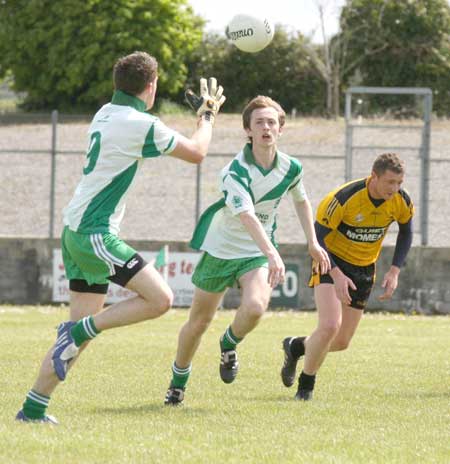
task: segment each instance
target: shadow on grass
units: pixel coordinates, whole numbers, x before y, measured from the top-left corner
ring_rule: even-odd
[[[288,402],[294,402],[295,391],[291,391],[293,392],[288,392],[285,394],[275,395],[271,394],[261,395],[255,395],[248,399],[248,402],[253,402],[251,401],[267,403],[273,404],[271,403]]]
[[[107,415],[134,415],[138,416],[150,413],[164,415],[174,413],[184,415],[194,415],[199,414],[204,415],[217,413],[214,407],[210,408],[202,406],[193,406],[188,403],[186,403],[180,406],[167,406],[161,403],[153,403],[119,406],[115,407],[91,408],[91,412],[94,414]],[[268,394],[259,396],[257,395],[248,400],[250,402],[266,403],[272,405],[278,403],[296,403],[293,397],[295,392],[294,391],[291,395],[290,392],[284,395],[272,395]]]
[[[166,414],[175,411],[179,414],[207,414],[211,412],[210,408],[200,407],[192,407],[187,405],[173,406],[167,406],[161,403],[143,404],[139,404],[131,406],[103,407],[105,408],[92,408],[91,411],[96,414],[113,415],[141,415],[144,413],[153,413]]]

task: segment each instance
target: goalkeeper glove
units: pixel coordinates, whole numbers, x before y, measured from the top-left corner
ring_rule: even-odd
[[[186,100],[190,107],[201,117],[213,124],[216,116],[220,108],[226,99],[226,98],[223,94],[223,86],[217,86],[217,81],[213,76],[207,80],[204,78],[200,78],[200,96],[196,95],[192,90],[188,89],[185,93]]]

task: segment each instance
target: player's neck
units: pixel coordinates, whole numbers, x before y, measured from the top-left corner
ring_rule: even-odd
[[[371,198],[374,198],[373,186],[371,180],[372,180],[370,176],[367,181],[367,187],[368,193]]]
[[[276,153],[276,146],[257,146],[253,145],[252,149],[255,160],[258,165],[265,169],[270,169],[273,165],[275,159]]]
[[[369,177],[369,179],[367,183],[367,188],[369,195],[369,196],[372,200],[379,201],[377,202],[384,200],[382,196],[380,195],[378,191],[373,184],[373,182],[372,177]]]

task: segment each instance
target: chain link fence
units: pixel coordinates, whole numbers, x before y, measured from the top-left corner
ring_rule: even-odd
[[[29,237],[58,237],[62,229],[62,210],[69,201],[80,178],[84,164],[90,116],[70,116],[53,113],[43,115],[30,114],[0,115],[0,236]],[[126,215],[121,233],[122,238],[171,241],[188,241],[199,214],[218,198],[218,173],[243,146],[245,139],[239,118],[222,114],[215,129],[210,153],[201,166],[191,165],[175,159],[156,158],[145,162],[128,198]],[[345,181],[348,162],[346,158],[345,121],[299,120],[288,120],[279,145],[281,150],[299,158],[304,167],[306,188],[314,209],[327,192]],[[450,236],[447,219],[450,215],[450,198],[447,187],[447,173],[450,167],[450,121],[436,121],[432,123],[429,190],[426,200],[429,212],[428,229],[428,244],[434,246],[450,246]],[[376,155],[380,153],[380,140],[386,139],[384,129],[357,133],[362,142],[372,148],[353,152],[353,178],[366,176]],[[305,239],[292,205],[287,201],[281,203],[278,225],[278,240],[282,243],[304,243]],[[420,212],[420,187],[421,181],[420,158],[415,151],[404,149],[400,155],[407,160],[407,174],[405,184]],[[396,132],[389,135],[389,144],[406,145],[417,142],[400,124]],[[195,126],[193,120],[180,125],[169,117],[163,120],[170,126],[189,136]],[[395,228],[386,239],[387,244],[395,244]],[[420,244],[420,227],[416,224],[415,245]]]

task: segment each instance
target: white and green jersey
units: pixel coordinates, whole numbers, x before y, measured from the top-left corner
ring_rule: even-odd
[[[166,126],[156,117],[145,112],[146,104],[138,98],[116,90],[110,103],[103,106],[94,116],[89,129],[90,142],[82,178],[69,204],[64,210],[64,224],[76,232],[89,234],[96,233],[112,233],[117,235],[125,209],[125,197],[144,159],[170,153],[176,146],[178,134]]]
[[[224,195],[222,199],[212,205],[203,213],[195,230],[190,244],[192,248],[205,251],[216,258],[227,259],[232,259],[261,256],[262,253],[239,219],[239,214],[245,212],[255,212],[270,240],[276,245],[274,234],[277,226],[276,222],[278,205],[283,197],[289,192],[296,201],[304,201],[307,197],[302,181],[303,171],[301,163],[297,160],[277,150],[274,164],[271,169],[266,170],[256,164],[250,143],[244,149],[221,171],[221,189]]]

